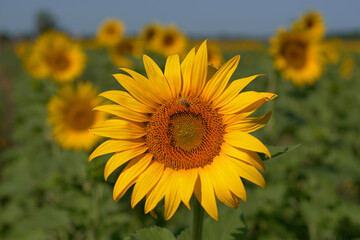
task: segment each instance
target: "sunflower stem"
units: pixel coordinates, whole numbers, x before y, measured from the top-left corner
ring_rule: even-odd
[[[203,208],[196,198],[197,197],[194,197],[193,202],[193,224],[192,239],[195,240],[201,240],[202,238],[203,219],[204,217],[204,210]]]

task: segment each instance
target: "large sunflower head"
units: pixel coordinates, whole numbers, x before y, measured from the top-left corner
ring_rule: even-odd
[[[98,29],[97,34],[97,39],[99,43],[105,46],[110,46],[114,45],[119,42],[122,38],[124,34],[125,30],[125,26],[122,21],[121,21],[117,19],[108,19],[102,23]]]
[[[321,13],[316,11],[310,11],[303,15],[298,21],[293,24],[293,28],[297,30],[304,31],[311,35],[312,38],[316,39],[320,39],[324,37],[325,31],[325,25]]]
[[[86,56],[78,44],[72,41],[64,34],[56,32],[48,32],[41,35],[36,42],[29,57],[29,66],[40,66],[43,68],[41,77],[49,77],[55,81],[60,82],[66,82],[73,81],[77,77],[81,75],[85,67],[86,61]]]
[[[99,137],[92,134],[87,130],[96,124],[105,120],[105,115],[103,112],[93,111],[93,108],[101,103],[101,99],[97,95],[97,90],[89,83],[78,83],[76,87],[69,85],[64,86],[59,90],[57,95],[53,96],[50,100],[47,107],[48,109],[48,121],[52,128],[53,135],[56,141],[65,149],[84,150],[90,150],[99,139]]]
[[[258,153],[270,155],[268,149],[256,138],[249,134],[265,125],[269,119],[270,113],[260,117],[249,117],[257,108],[267,101],[277,96],[273,93],[249,91],[238,93],[258,75],[236,80],[229,84],[229,79],[237,67],[240,57],[236,56],[227,62],[209,79],[206,40],[198,50],[192,49],[181,64],[178,55],[168,56],[164,73],[154,61],[145,55],[143,57],[147,78],[129,69],[121,69],[128,74],[114,74],[115,79],[129,92],[113,90],[100,95],[116,103],[97,107],[94,109],[115,115],[112,119],[94,126],[91,130],[94,134],[111,138],[102,144],[90,155],[89,160],[106,153],[114,153],[105,166],[105,179],[119,167],[127,163],[115,183],[113,194],[115,200],[122,198],[127,190],[134,185],[131,201],[132,208],[146,196],[145,213],[152,211],[161,200],[165,197],[165,219],[171,218],[182,201],[190,209],[189,201],[193,194],[212,218],[218,219],[216,198],[227,205],[236,208],[239,204],[239,199],[246,200],[246,194],[242,178],[249,180],[262,187],[266,186],[265,182],[258,170],[264,171],[264,165]]]
[[[311,84],[321,76],[323,68],[324,60],[322,56],[322,48],[319,42],[313,41],[310,35],[305,32],[293,30],[288,32],[284,29],[279,29],[278,33],[270,41],[271,45],[270,52],[274,59],[275,68],[280,71],[285,78],[293,81],[296,85],[301,86],[305,84]]]
[[[159,51],[166,56],[174,54],[178,54],[182,52],[185,48],[186,44],[186,39],[183,33],[180,31],[178,29],[175,25],[171,25],[164,29],[164,30],[160,40],[159,47]]]

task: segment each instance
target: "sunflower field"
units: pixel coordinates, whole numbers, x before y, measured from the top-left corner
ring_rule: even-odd
[[[95,239],[186,240],[190,239],[233,240],[309,239],[314,240],[360,239],[360,102],[360,38],[326,37],[325,24],[321,14],[313,11],[305,14],[293,22],[290,28],[280,28],[270,39],[192,38],[175,25],[148,24],[135,36],[127,36],[125,23],[118,19],[108,19],[102,23],[92,38],[76,38],[60,30],[50,29],[28,39],[1,39],[0,54],[0,239]],[[200,235],[194,235],[196,225],[192,217],[197,214],[205,218]]]

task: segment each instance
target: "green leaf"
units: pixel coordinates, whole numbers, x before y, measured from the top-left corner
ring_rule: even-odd
[[[203,230],[203,234],[202,238],[208,240],[239,240],[247,239],[247,227],[242,213],[239,208],[235,209],[227,207],[222,207],[224,208],[219,209],[219,219],[220,220],[216,221],[209,217],[204,221]],[[191,240],[191,229],[189,228],[181,232],[177,239],[180,240]]]
[[[302,144],[295,144],[297,145],[287,146],[267,146],[267,147],[269,150],[272,157],[271,158],[272,159],[279,156],[291,151],[299,147]],[[262,153],[258,153],[261,158],[263,161],[271,159],[269,158],[269,157]]]
[[[160,227],[155,226],[153,227],[142,229],[133,234],[125,239],[126,240],[155,240],[153,239],[160,240],[175,240],[175,238],[172,233],[168,230],[164,228],[160,228]]]

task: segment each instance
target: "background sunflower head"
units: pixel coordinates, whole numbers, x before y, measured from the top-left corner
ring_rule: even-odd
[[[110,46],[114,45],[120,41],[123,37],[125,30],[125,26],[123,22],[117,19],[109,19],[105,21],[99,26],[96,36],[97,40],[101,45],[106,46]]]
[[[25,59],[25,63],[28,67],[30,73],[35,77],[42,77],[40,78],[48,77],[57,82],[68,82],[72,81],[77,77],[81,75],[86,65],[86,56],[85,54],[79,45],[70,39],[64,34],[59,32],[51,31],[39,36],[31,50],[30,55]]]
[[[298,86],[302,86],[305,84],[311,84],[321,76],[325,62],[324,59],[322,46],[318,41],[314,41],[309,34],[303,31],[294,30],[288,31],[282,28],[277,31],[277,33],[270,41],[270,53],[274,59],[275,68],[282,74],[284,78],[291,80]]]
[[[310,11],[306,13],[300,18],[300,19],[293,24],[293,28],[301,31],[305,31],[309,34],[310,34],[312,38],[317,39],[321,39],[324,37],[326,30],[324,21],[322,16],[320,12],[316,11]]]
[[[97,95],[97,89],[92,86],[90,82],[83,83],[79,82],[76,86],[66,85],[59,89],[57,95],[54,95],[50,100],[47,106],[48,112],[48,122],[51,126],[54,139],[59,143],[59,145],[66,149],[83,150],[90,150],[99,139],[99,137],[95,136],[88,131],[90,127],[94,126],[96,124],[105,120],[105,114],[97,111],[93,111],[94,108],[101,103],[101,99]]]

